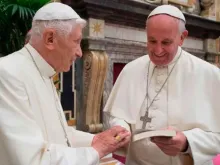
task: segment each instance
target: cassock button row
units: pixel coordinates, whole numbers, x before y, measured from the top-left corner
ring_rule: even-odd
[[[161,71],[158,71],[157,74],[157,76],[160,76],[165,74]]]
[[[160,75],[162,76],[157,76],[157,81],[163,81],[164,82],[166,78],[166,76],[164,75]]]
[[[157,83],[161,85],[163,82],[162,80],[157,80]]]
[[[165,75],[167,71],[165,70],[167,69],[158,69],[157,75]]]

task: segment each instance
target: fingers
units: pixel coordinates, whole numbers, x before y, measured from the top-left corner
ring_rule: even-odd
[[[173,138],[169,137],[155,137],[151,138],[151,140],[152,142],[161,144],[170,145],[174,144],[174,142]]]
[[[174,127],[170,126],[168,126],[167,129],[169,130],[173,130],[178,131],[178,129]]]
[[[164,150],[168,149],[166,150],[170,149],[170,151],[172,146],[172,148],[175,147],[170,145],[170,146],[169,146],[165,144],[155,143],[160,149],[166,149]]]
[[[113,127],[109,130],[112,134],[113,136],[117,136],[119,133],[127,131],[126,129],[120,126],[115,126]]]
[[[170,156],[174,156],[178,155],[179,151],[179,149],[177,148],[178,147],[172,144],[170,145],[159,143],[155,143],[164,153]]]
[[[120,132],[120,133],[116,135],[115,139],[118,141],[120,141],[129,136],[131,136],[130,132],[126,131],[122,132]]]
[[[107,154],[114,152],[114,151],[123,146],[124,146],[129,143],[131,134],[124,128],[119,126],[115,126],[117,127],[112,127],[112,128],[108,130],[98,134],[94,136],[93,143],[92,141],[92,146],[99,154],[100,158],[106,155]]]
[[[117,148],[120,148],[126,146],[130,141],[131,137],[131,133],[127,131],[128,132],[123,132],[118,135],[118,136],[122,137],[121,138],[116,145],[117,145]]]
[[[179,131],[175,131],[177,132],[176,136],[172,137],[173,138],[163,137],[154,137],[150,140],[154,143],[166,154],[172,156],[178,155],[181,152],[187,150],[188,146],[187,139],[183,133]]]
[[[130,141],[130,137],[129,136],[125,138],[117,144],[117,148],[121,148],[122,147],[127,146],[127,145]]]
[[[119,135],[118,134],[115,138],[116,141],[120,141],[121,140],[121,136]]]
[[[179,153],[174,150],[167,149],[163,148],[162,150],[161,148],[162,152],[163,152],[167,155],[172,156],[177,156],[178,154]]]

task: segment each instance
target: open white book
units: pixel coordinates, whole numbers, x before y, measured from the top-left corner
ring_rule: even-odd
[[[132,138],[132,140],[133,142],[144,139],[145,138],[155,137],[158,136],[171,137],[176,136],[176,131],[174,130],[146,130],[142,131],[144,130],[141,130],[134,132]]]

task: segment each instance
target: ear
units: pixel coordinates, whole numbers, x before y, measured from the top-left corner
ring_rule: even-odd
[[[55,29],[45,29],[45,30],[43,34],[43,38],[44,44],[47,49],[52,50],[54,49],[56,41],[56,33]]]
[[[183,46],[182,45],[185,39],[188,35],[188,31],[186,30],[184,30],[184,33],[183,31],[180,37],[180,41],[179,46]]]

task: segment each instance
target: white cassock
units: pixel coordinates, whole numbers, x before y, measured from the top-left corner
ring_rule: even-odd
[[[94,135],[77,131],[72,128],[68,127],[62,109],[56,90],[51,78],[55,73],[54,69],[45,61],[31,45],[27,44],[26,46],[32,56],[32,58],[25,48],[0,59],[0,157],[1,165],[95,165],[99,164],[99,157],[97,151],[90,146]],[[71,147],[68,147],[67,140],[71,143]],[[67,139],[65,135],[65,131],[67,134]],[[39,69],[35,66],[37,65]]]
[[[139,118],[145,114],[147,107],[146,90],[147,92],[147,77],[149,77],[149,103],[159,93],[155,100],[149,109],[148,116],[152,121],[146,124],[146,129],[155,130],[166,128],[168,126],[173,127],[184,133],[188,140],[189,144],[188,152],[192,155],[195,165],[204,165],[211,164],[212,158],[220,152],[220,100],[220,72],[218,68],[184,51],[179,46],[177,54],[173,60],[168,66],[162,67],[157,67],[150,61],[149,56],[146,55],[131,62],[125,66],[117,80],[110,95],[104,110],[106,113],[106,119],[105,124],[109,127],[116,125],[120,125],[130,130],[131,125],[137,129],[141,129],[143,123]],[[130,144],[128,151],[126,165],[179,165],[183,164],[180,158],[185,153],[181,153],[179,156],[173,157],[166,155],[153,143],[148,139],[144,139]],[[176,62],[176,64],[166,83],[160,92],[160,89],[171,71]],[[181,49],[183,53],[180,55]]]

